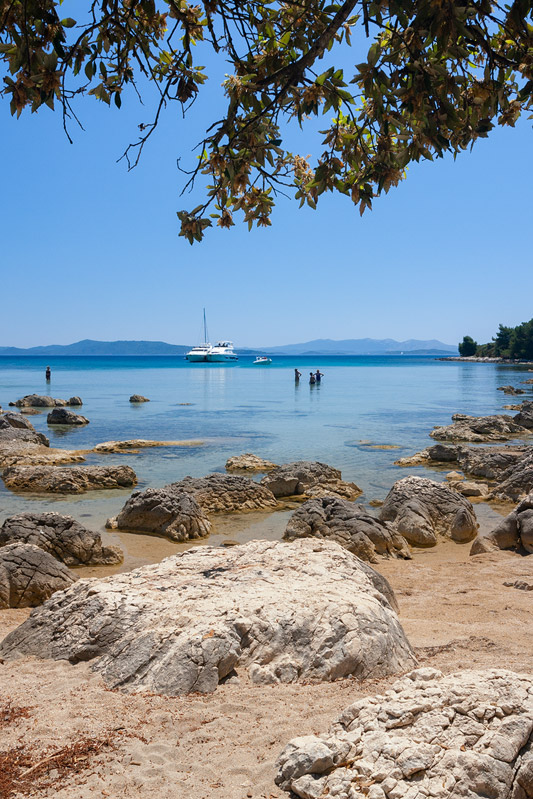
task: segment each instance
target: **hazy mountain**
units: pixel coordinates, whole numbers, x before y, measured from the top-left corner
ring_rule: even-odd
[[[429,354],[458,353],[457,345],[446,344],[437,340],[416,340],[412,339],[401,342],[391,339],[378,340],[366,338],[342,340],[319,339],[298,344],[269,347],[264,350],[270,354],[289,355],[315,355],[319,354],[326,355],[370,355],[400,353],[401,352],[415,354]]]
[[[11,356],[107,356],[164,355],[183,355],[192,347],[184,345],[174,345],[163,342],[153,341],[123,341],[105,342],[88,339],[68,345],[51,345],[35,347],[25,349],[13,347],[0,347],[0,355]]]
[[[457,354],[457,346],[446,344],[436,340],[411,340],[400,342],[391,339],[377,340],[367,339],[336,340],[320,339],[297,344],[260,348],[237,348],[238,352],[244,355],[253,355],[260,353],[297,356],[308,355],[368,355],[391,354],[419,354],[436,355]],[[122,341],[106,342],[91,340],[84,340],[68,345],[51,345],[28,348],[0,347],[0,356],[139,356],[146,355],[158,356],[171,355],[182,356],[192,347],[188,345],[174,345],[157,341]]]

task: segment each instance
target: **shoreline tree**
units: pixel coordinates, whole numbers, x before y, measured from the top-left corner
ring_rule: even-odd
[[[124,151],[130,169],[136,165],[166,106],[178,105],[185,116],[199,93],[204,91],[208,76],[200,64],[207,47],[225,61],[229,72],[224,83],[226,111],[199,135],[200,143],[194,168],[188,173],[187,188],[200,176],[207,181],[203,203],[193,209],[179,211],[180,234],[192,242],[201,240],[208,226],[232,227],[237,212],[250,227],[269,225],[276,194],[291,192],[300,203],[315,208],[321,194],[332,190],[348,196],[363,214],[375,198],[400,182],[409,163],[460,153],[488,134],[495,124],[512,126],[533,105],[533,0],[515,0],[509,5],[480,0],[443,3],[439,0],[351,0],[334,4],[319,0],[272,1],[205,0],[196,4],[182,0],[93,0],[75,19],[61,16],[61,0],[0,0],[0,56],[5,68],[3,93],[10,98],[11,113],[19,116],[24,109],[61,108],[66,134],[77,113],[76,97],[89,95],[120,108],[125,89],[149,81],[158,91],[153,115],[139,127],[139,138]],[[297,124],[305,130],[310,118],[325,115],[320,151],[314,158],[289,151],[283,141],[286,125]],[[349,70],[343,68],[353,38],[358,62]]]
[[[500,324],[498,332],[491,342],[479,345],[470,336],[465,336],[459,347],[459,351],[462,356],[475,355],[482,357],[494,357],[514,359],[533,360],[533,319],[512,328]],[[472,349],[472,343],[475,351],[471,352],[463,351]]]

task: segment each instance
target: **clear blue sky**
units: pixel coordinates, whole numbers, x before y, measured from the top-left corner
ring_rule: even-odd
[[[136,135],[136,125],[150,116],[131,98],[120,111],[98,104],[91,97],[77,106],[87,131],[73,129],[74,145],[63,134],[60,115],[45,108],[33,116],[26,112],[18,121],[10,117],[6,102],[0,102],[2,170],[0,345],[24,347],[81,340],[147,339],[189,344],[200,339],[202,308],[206,306],[211,339],[229,337],[239,346],[277,345],[319,338],[435,338],[453,344],[469,333],[481,343],[490,339],[501,322],[512,326],[533,317],[531,121],[523,121],[514,129],[499,129],[459,158],[414,166],[403,184],[375,202],[374,210],[361,218],[348,199],[323,196],[315,213],[280,197],[271,228],[251,231],[239,222],[230,232],[212,228],[203,243],[192,246],[178,236],[177,209],[194,207],[196,198],[179,198],[184,179],[175,168],[178,154],[190,165],[190,146],[199,139],[222,92],[216,78],[189,123],[171,109],[147,146],[140,165],[131,173],[115,161]]]

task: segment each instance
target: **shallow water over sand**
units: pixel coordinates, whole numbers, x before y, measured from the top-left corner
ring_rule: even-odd
[[[401,357],[317,358],[276,358],[270,367],[253,367],[251,358],[241,358],[235,366],[190,364],[177,358],[74,358],[48,359],[53,370],[51,384],[44,383],[44,358],[0,358],[0,406],[7,409],[9,401],[34,392],[64,398],[79,394],[85,403],[79,411],[91,421],[87,426],[70,429],[47,426],[45,412],[28,417],[38,430],[47,434],[52,446],[83,450],[103,441],[140,438],[172,441],[201,440],[203,444],[144,449],[137,453],[86,455],[86,464],[128,464],[136,471],[141,489],[222,470],[229,456],[249,451],[278,463],[301,459],[320,460],[342,469],[344,479],[355,481],[365,491],[359,502],[366,504],[372,499],[383,499],[394,482],[407,474],[419,474],[443,480],[443,471],[393,466],[395,460],[431,444],[428,434],[435,424],[447,424],[455,411],[477,415],[502,412],[503,405],[533,397],[533,387],[521,384],[529,375],[526,368],[486,364],[468,364],[405,356]],[[72,515],[90,527],[103,531],[106,519],[117,514],[131,492],[127,490],[99,491],[78,495],[16,495],[7,491],[0,480],[0,521],[17,512],[51,510]],[[285,526],[284,513],[236,516],[216,520],[217,531],[205,542],[192,545],[218,544],[224,539],[280,538]],[[149,536],[129,536],[121,542],[128,555],[123,569],[179,551],[179,545]],[[304,378],[295,386],[293,376],[295,366],[305,374],[318,368],[326,375],[320,385],[310,386]],[[475,507],[482,524],[492,524],[498,512],[484,504]],[[504,396],[497,388],[508,383],[526,389],[526,395],[517,398]],[[128,401],[132,392],[146,395],[152,401],[136,406]]]

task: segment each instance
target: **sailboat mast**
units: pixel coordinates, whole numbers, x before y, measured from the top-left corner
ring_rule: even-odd
[[[205,307],[203,310],[203,316],[204,336],[204,341],[206,344],[208,340],[207,335],[206,316],[205,311]]]

